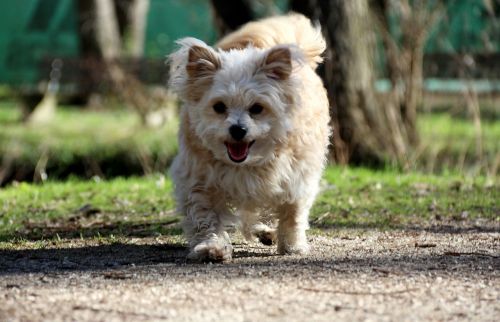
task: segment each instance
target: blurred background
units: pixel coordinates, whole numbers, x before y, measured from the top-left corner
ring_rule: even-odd
[[[212,45],[223,35],[252,20],[293,11],[302,13],[321,26],[328,43],[325,62],[318,70],[329,93],[334,133],[330,158],[332,163],[437,173],[459,172],[471,176],[483,175],[496,178],[500,161],[500,0],[253,0],[20,0],[0,2],[0,186],[19,181],[39,182],[77,177],[98,179],[166,172],[177,148],[176,140],[178,100],[168,91],[166,57],[175,47],[175,39],[191,35]]]

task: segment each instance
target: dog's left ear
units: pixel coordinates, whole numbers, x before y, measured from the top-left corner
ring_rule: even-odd
[[[220,60],[216,52],[209,48],[195,45],[189,49],[188,56],[188,62],[186,66],[186,70],[190,78],[201,78],[210,77],[214,75],[216,71],[220,68],[221,64]]]
[[[221,60],[219,55],[215,50],[208,46],[203,41],[193,38],[184,38],[177,41],[180,46],[178,50],[169,55],[170,73],[169,84],[173,91],[177,93],[183,100],[194,101],[200,100],[213,81],[214,76],[221,67]]]
[[[260,71],[265,73],[269,78],[279,80],[287,80],[292,72],[292,54],[290,48],[284,47],[278,46],[280,47],[275,47],[269,50],[264,58],[261,66]]]

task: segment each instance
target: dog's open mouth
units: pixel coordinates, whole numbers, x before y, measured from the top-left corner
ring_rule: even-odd
[[[249,153],[249,150],[255,141],[256,140],[249,142],[239,142],[233,143],[225,142],[229,158],[234,162],[239,163],[245,161]]]

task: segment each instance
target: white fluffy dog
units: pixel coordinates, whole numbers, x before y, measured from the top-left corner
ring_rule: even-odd
[[[175,185],[178,210],[185,216],[184,229],[190,248],[188,258],[201,261],[223,261],[232,259],[232,246],[226,231],[238,221],[243,233],[249,239],[257,238],[266,245],[277,241],[278,254],[307,253],[308,245],[305,232],[308,227],[308,215],[318,190],[329,144],[329,105],[325,89],[315,70],[325,48],[325,42],[319,29],[312,26],[308,19],[298,13],[250,23],[224,38],[213,48],[194,38],[186,38],[179,41],[180,49],[170,56],[171,70],[170,85],[183,102],[179,138],[179,153],[172,164],[171,172]]]

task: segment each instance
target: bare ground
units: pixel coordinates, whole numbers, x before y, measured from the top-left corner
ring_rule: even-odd
[[[225,264],[194,264],[185,262],[186,249],[174,238],[161,237],[155,238],[130,239],[125,243],[101,244],[94,240],[67,240],[42,249],[0,249],[0,321],[36,321],[40,320],[61,321],[138,321],[161,320],[190,321],[377,321],[456,320],[497,321],[500,314],[500,231],[495,223],[491,229],[412,229],[381,232],[377,231],[335,230],[310,237],[313,252],[307,256],[274,256],[272,247],[237,242],[233,262]]]

